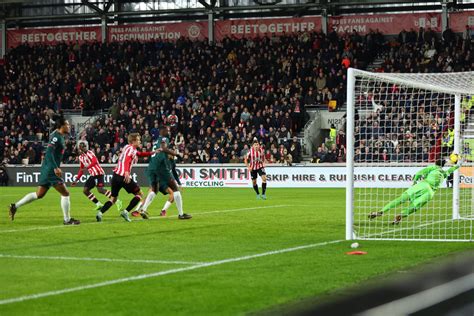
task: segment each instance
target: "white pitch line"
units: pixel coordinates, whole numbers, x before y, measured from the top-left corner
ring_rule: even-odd
[[[31,300],[46,297],[53,296],[90,289],[102,287],[116,284],[140,280],[183,272],[230,263],[244,261],[279,254],[292,252],[307,249],[319,247],[337,243],[345,241],[343,240],[335,240],[330,241],[288,248],[251,255],[226,259],[180,268],[173,269],[147,274],[143,274],[135,276],[106,281],[103,282],[86,285],[35,294],[0,300],[0,305],[2,305]]]
[[[52,256],[45,256],[23,255],[0,254],[0,258],[26,259],[52,260],[61,260],[84,261],[92,261],[109,262],[132,263],[139,263],[162,264],[171,264],[192,265],[203,264],[204,262],[175,261],[161,260],[132,259],[125,259],[103,258],[77,257]]]
[[[296,205],[273,205],[271,206],[255,207],[247,208],[231,209],[221,210],[206,212],[199,212],[192,215],[196,216],[209,214],[222,213],[253,210],[272,208],[277,208],[294,206]],[[23,229],[0,230],[0,234],[5,233],[26,232],[28,231],[45,230],[61,228],[77,227],[73,225],[55,225],[53,226],[42,226]],[[82,223],[78,226],[84,225],[88,225],[92,224],[97,225],[103,225],[104,223],[90,222]],[[150,219],[168,219],[172,217],[166,217],[157,216],[153,217],[150,217]],[[122,221],[124,220],[120,219],[110,219],[111,220],[105,223],[110,223]]]

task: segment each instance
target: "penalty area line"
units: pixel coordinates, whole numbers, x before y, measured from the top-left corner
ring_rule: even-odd
[[[214,261],[181,268],[177,268],[153,273],[139,275],[96,283],[80,286],[35,294],[0,300],[0,305],[4,305],[47,297],[61,295],[63,294],[91,289],[128,282],[152,278],[168,275],[175,274],[182,272],[195,270],[208,267],[217,266],[229,263],[244,261],[250,260],[263,257],[280,254],[293,252],[301,250],[314,248],[342,242],[346,240],[332,240],[334,241],[329,241],[305,245],[271,251],[250,255]]]

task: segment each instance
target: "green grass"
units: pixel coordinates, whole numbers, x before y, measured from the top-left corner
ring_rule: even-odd
[[[7,220],[7,205],[33,189],[26,188],[0,188],[0,201],[4,214],[0,219],[0,302],[8,299],[97,284],[101,282],[194,266],[201,262],[214,262],[294,247],[344,239],[345,213],[344,189],[269,189],[267,201],[256,201],[251,189],[186,189],[183,194],[185,210],[195,216],[191,221],[178,221],[174,205],[166,218],[156,217],[149,221],[135,220],[131,223],[124,222],[114,207],[105,215],[103,223],[96,223],[92,204],[81,192],[80,188],[72,189],[72,215],[83,222],[79,227],[63,227],[58,194],[52,190],[45,198],[19,209],[15,222]],[[361,241],[362,250],[369,252],[367,256],[348,256],[350,242],[343,241],[289,252],[228,262],[158,276],[0,305],[0,315],[37,314],[41,315],[62,314],[153,314],[234,315],[257,311],[315,296],[322,296],[376,277],[399,271],[457,252],[474,248],[474,243]],[[109,261],[61,260],[57,258],[11,258],[4,255],[26,256],[122,259],[122,261]],[[152,216],[157,216],[165,198],[160,195],[150,209]],[[183,261],[190,264],[146,262],[132,262],[132,260]],[[122,194],[126,204],[129,198]]]

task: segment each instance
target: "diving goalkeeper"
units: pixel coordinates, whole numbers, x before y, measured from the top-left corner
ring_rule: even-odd
[[[403,203],[408,201],[410,202],[408,206],[402,210],[401,214],[397,215],[392,223],[395,225],[400,223],[403,218],[417,211],[431,200],[436,192],[443,182],[451,174],[461,166],[460,160],[457,165],[453,166],[446,171],[442,169],[445,164],[445,160],[437,160],[435,165],[429,166],[417,172],[414,178],[414,185],[409,188],[401,194],[401,196],[385,205],[381,211],[370,213],[368,217],[372,219],[379,216]]]

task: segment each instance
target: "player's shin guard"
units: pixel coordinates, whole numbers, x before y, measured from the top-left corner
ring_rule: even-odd
[[[70,197],[68,196],[62,196],[61,199],[61,206],[63,213],[64,218],[64,222],[69,222],[70,218]]]
[[[176,204],[178,211],[179,215],[183,215],[183,203],[181,195],[179,191],[175,192],[174,193],[174,198],[176,202]]]
[[[256,184],[254,185],[253,186],[253,187],[257,195],[261,194],[259,193],[259,189],[257,184]]]
[[[15,207],[18,208],[19,208],[22,206],[32,202],[37,199],[38,199],[36,192],[33,192],[26,195],[20,200],[16,203],[15,202]]]
[[[107,201],[101,209],[100,211],[101,213],[105,213],[113,204],[111,201]]]
[[[136,195],[130,202],[126,209],[129,213],[141,200],[141,197],[138,195]]]
[[[156,196],[156,193],[152,191],[150,191],[147,196],[143,205],[142,209],[143,211],[147,211],[148,208],[151,204]]]
[[[267,185],[266,182],[263,182],[262,185],[262,194],[265,195],[266,193],[266,189]]]

